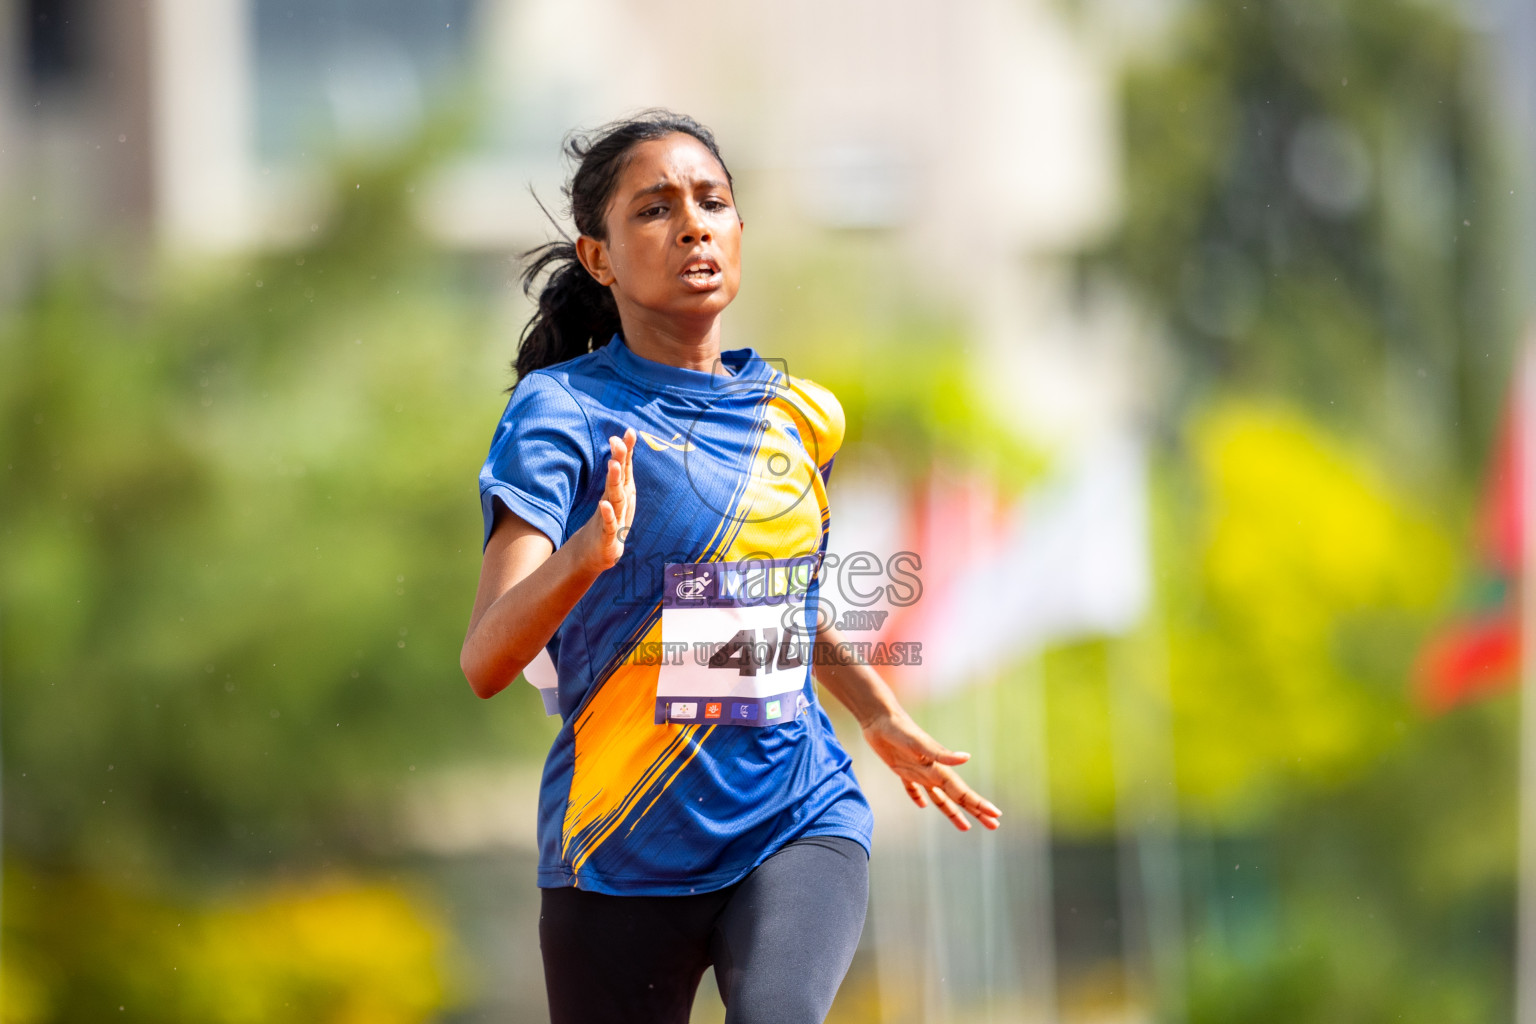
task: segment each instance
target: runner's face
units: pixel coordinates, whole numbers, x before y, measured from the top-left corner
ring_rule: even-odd
[[[700,141],[682,132],[634,145],[611,199],[606,216],[607,239],[598,244],[588,265],[600,282],[611,286],[621,310],[627,305],[662,315],[692,317],[716,315],[732,301],[739,287],[741,223],[723,167]]]

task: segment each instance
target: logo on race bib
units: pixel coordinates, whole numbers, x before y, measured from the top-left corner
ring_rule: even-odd
[[[765,706],[765,715],[769,718],[775,718],[780,715],[781,705],[779,700],[771,700]]]
[[[757,716],[755,705],[744,703],[733,704],[733,718],[737,718],[747,720],[755,720]]]
[[[673,718],[680,719],[693,719],[697,717],[697,702],[673,702],[670,706],[670,713]]]
[[[678,598],[685,600],[700,600],[704,598],[711,578],[710,574],[706,573],[700,576],[684,579],[677,584],[675,591]]]
[[[707,719],[717,719],[721,717],[722,711],[722,703],[714,702],[705,703],[705,708],[704,717]]]

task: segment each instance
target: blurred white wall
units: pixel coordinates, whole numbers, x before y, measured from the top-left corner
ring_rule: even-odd
[[[251,136],[252,83],[246,0],[152,0],[153,55],[154,157],[158,230],[162,243],[176,250],[221,252],[246,247],[260,238],[253,194]]]
[[[1112,220],[1116,189],[1110,73],[1045,0],[973,0],[940,6],[905,0],[793,0],[773,5],[733,4],[712,12],[706,31],[694,30],[695,10],[675,0],[482,0],[480,46],[493,108],[514,122],[508,148],[479,158],[486,187],[505,192],[489,164],[516,181],[538,168],[550,179],[559,138],[574,125],[590,126],[641,107],[661,105],[688,112],[714,127],[734,166],[764,178],[774,224],[901,229],[938,261],[959,286],[972,282],[977,248],[1029,251],[1072,249]],[[539,227],[509,209],[497,223],[468,213],[452,216],[444,200],[444,230],[463,229],[466,243],[516,245]],[[455,201],[482,213],[498,202],[465,189]]]

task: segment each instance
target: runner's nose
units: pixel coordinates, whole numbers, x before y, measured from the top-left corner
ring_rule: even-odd
[[[696,205],[689,203],[686,208],[686,218],[682,232],[679,237],[679,245],[691,245],[698,241],[707,242],[712,240],[712,236],[705,224]]]

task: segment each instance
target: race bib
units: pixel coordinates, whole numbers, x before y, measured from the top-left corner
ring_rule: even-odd
[[[662,607],[662,647],[676,654],[663,659],[658,676],[655,712],[656,723],[715,724],[764,727],[790,721],[806,703],[803,693],[810,648],[809,635],[815,627],[815,609],[806,607],[807,592],[815,579],[819,556],[786,559],[761,559],[737,562],[672,563],[665,567]]]

